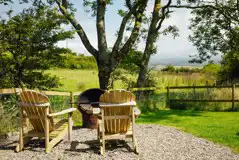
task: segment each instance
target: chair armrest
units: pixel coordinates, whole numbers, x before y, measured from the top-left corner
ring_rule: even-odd
[[[77,110],[76,108],[68,108],[70,109],[66,109],[62,111],[54,113],[48,114],[48,117],[52,117],[62,115],[64,114],[73,112]]]
[[[136,118],[140,116],[139,115],[141,114],[141,111],[137,108],[135,107],[133,108],[134,114]]]
[[[132,102],[118,103],[106,103],[102,102],[98,105],[101,107],[107,107],[112,106],[116,107],[125,106],[135,106],[136,104],[136,102],[134,101],[130,101]]]
[[[93,108],[93,114],[97,114],[95,115],[100,114],[100,108]]]

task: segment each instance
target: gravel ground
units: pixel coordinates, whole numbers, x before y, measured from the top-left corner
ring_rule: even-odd
[[[96,130],[74,128],[73,133],[73,141],[71,142],[63,141],[53,148],[51,153],[48,154],[44,153],[44,141],[33,140],[25,149],[25,150],[19,153],[15,153],[14,150],[17,137],[13,137],[5,142],[0,142],[0,160],[6,160],[10,159],[19,160],[25,160],[29,159],[33,160],[38,159],[54,159],[52,160],[61,159],[75,159],[79,160],[92,159],[123,159],[127,160],[134,159],[146,160],[153,159],[158,159],[170,160],[174,159],[181,160],[187,159],[220,160],[230,160],[235,159],[239,160],[239,154],[232,153],[230,149],[213,143],[204,139],[198,138],[173,128],[156,125],[136,125],[137,130],[136,134],[139,150],[139,155],[134,154],[132,151],[132,143],[129,139],[126,143],[124,141],[112,142],[106,144],[106,153],[104,158],[99,153],[99,144],[96,138]]]

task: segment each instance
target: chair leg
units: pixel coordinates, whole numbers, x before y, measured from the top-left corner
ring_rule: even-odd
[[[44,124],[45,128],[45,149],[46,153],[50,152],[48,151],[52,149],[48,148],[50,147],[49,144],[50,140],[49,129],[50,131],[49,126],[49,120],[47,116],[47,115],[49,112],[49,107],[47,107],[43,110],[45,110],[45,118],[44,116],[45,126]]]
[[[15,151],[18,152],[22,151],[24,149],[24,145],[28,143],[32,138],[33,137],[24,137],[26,138],[21,138],[23,139],[19,141],[19,144],[17,144]]]
[[[101,155],[103,155],[104,157],[105,151],[105,139],[103,135],[100,141],[100,146],[101,144],[100,149]]]
[[[72,139],[72,128],[73,124],[72,119],[72,113],[69,113],[68,116],[68,141],[71,141]]]
[[[138,154],[138,150],[137,143],[135,136],[133,134],[132,138],[133,144],[133,149],[136,154]]]
[[[105,156],[104,155],[105,151],[105,135],[103,121],[99,121],[102,123],[99,123],[98,132],[98,138],[100,141],[100,151],[101,155]]]
[[[23,150],[24,144],[23,133],[24,135],[23,122],[24,118],[23,117],[23,108],[20,107],[20,112],[19,110],[20,116],[20,121],[19,119],[20,124],[19,125],[19,143],[16,147],[16,152],[19,152]]]

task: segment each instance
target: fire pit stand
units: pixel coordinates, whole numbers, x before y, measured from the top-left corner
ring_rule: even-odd
[[[97,122],[97,116],[93,115],[93,108],[95,107],[99,107],[99,99],[100,97],[104,92],[105,91],[97,88],[92,88],[94,89],[89,89],[83,92],[78,96],[77,105],[78,109],[82,114],[83,128],[89,128],[96,129],[98,125]]]

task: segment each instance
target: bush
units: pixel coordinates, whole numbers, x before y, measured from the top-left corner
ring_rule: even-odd
[[[161,71],[166,72],[175,72],[176,69],[175,68],[173,65],[168,65],[168,66],[162,69],[161,70]]]

